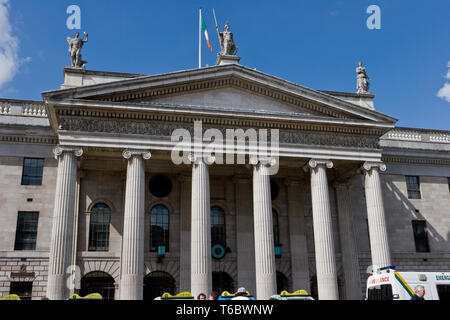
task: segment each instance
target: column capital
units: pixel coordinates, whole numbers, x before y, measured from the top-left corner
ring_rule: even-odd
[[[333,163],[331,160],[323,159],[312,159],[308,161],[308,162],[303,168],[305,172],[307,172],[320,166],[325,166],[330,169],[333,168]]]
[[[56,159],[64,153],[66,152],[68,153],[72,153],[77,157],[81,157],[83,154],[83,149],[80,147],[61,146],[57,146],[53,149],[53,153],[55,158]]]
[[[216,157],[214,156],[204,156],[201,154],[190,153],[188,156],[188,160],[194,165],[197,165],[201,163],[202,162],[208,165],[212,165],[216,160]]]
[[[275,166],[277,163],[277,159],[273,157],[263,157],[251,156],[249,160],[249,163],[254,166],[256,166],[259,164],[269,167]]]
[[[141,157],[145,160],[149,160],[151,157],[151,152],[147,150],[129,149],[125,149],[122,154],[125,159],[129,160],[131,157],[136,156],[143,156]]]
[[[386,165],[382,162],[365,162],[362,166],[360,170],[363,172],[370,171],[375,168],[379,169],[378,170],[383,172],[386,171]]]

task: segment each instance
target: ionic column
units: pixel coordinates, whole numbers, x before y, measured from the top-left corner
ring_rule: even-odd
[[[74,212],[75,208],[77,167],[77,162],[76,157],[81,157],[83,151],[81,148],[57,147],[53,150],[55,157],[58,161],[58,167],[54,207],[52,232],[50,249],[47,292],[47,297],[52,300],[61,300],[69,298],[71,284],[69,278],[72,270],[70,266],[72,259]]]
[[[191,235],[191,176],[183,175],[179,176],[180,188],[180,287],[180,292],[191,291],[191,283],[190,278],[191,268],[190,264],[191,254],[191,244],[190,246]]]
[[[326,172],[326,168],[333,168],[333,163],[328,160],[316,160],[312,159],[304,169],[311,171],[311,190],[314,236],[316,265],[318,292],[320,300],[339,300],[337,278],[335,253],[329,195],[328,184]]]
[[[347,183],[335,183],[336,195],[338,211],[338,219],[342,258],[345,289],[345,298],[348,300],[362,300],[362,294],[358,255],[354,232],[351,201]]]
[[[252,208],[251,187],[252,189],[251,182],[249,177],[236,176],[232,179],[235,184],[236,227],[237,261],[237,286],[246,288],[252,295],[256,294],[255,261],[255,243]]]
[[[292,274],[293,288],[296,290],[303,289],[310,293],[310,281],[308,255],[307,245],[305,232],[304,211],[304,202],[301,193],[301,185],[300,180],[289,178],[284,182],[287,187],[288,201],[289,233]]]
[[[372,260],[372,265],[376,266],[379,268],[391,265],[390,251],[389,248],[384,208],[382,194],[379,171],[385,171],[386,167],[384,163],[365,162],[363,166],[363,170],[365,178],[365,190],[370,239]]]
[[[193,162],[192,169],[191,209],[191,292],[195,298],[199,293],[203,293],[208,296],[212,289],[211,233],[210,212],[210,196],[209,173],[208,165],[213,163],[215,159],[204,159],[200,156],[195,156],[191,155],[189,158]]]
[[[255,250],[256,296],[258,300],[268,300],[272,295],[276,294],[277,289],[276,282],[276,272],[272,214],[272,209],[270,183],[269,167],[274,164],[267,160],[253,158],[249,161],[253,166],[253,195]]]
[[[145,194],[145,167],[144,160],[151,159],[151,153],[143,150],[124,150],[123,157],[128,160],[127,167],[126,187],[125,194],[124,219],[122,243],[121,268],[120,289],[120,300],[143,300],[144,255],[144,216]]]

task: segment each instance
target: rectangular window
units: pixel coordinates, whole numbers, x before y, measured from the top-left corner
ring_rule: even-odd
[[[37,231],[38,223],[38,212],[19,212],[18,217],[16,231],[15,245],[14,250],[35,250],[36,246]]]
[[[439,297],[439,300],[450,301],[450,285],[437,285],[437,289]]]
[[[10,294],[17,294],[21,299],[22,300],[31,300],[32,296],[32,282],[11,282],[10,285]]]
[[[44,159],[26,158],[24,160],[23,166],[22,181],[21,185],[42,185],[43,168],[44,164]]]
[[[413,220],[412,223],[414,235],[416,250],[416,252],[430,252],[429,248],[427,232],[426,223],[426,221],[422,220]]]
[[[406,176],[406,181],[408,196],[409,199],[421,199],[420,186],[419,176]]]

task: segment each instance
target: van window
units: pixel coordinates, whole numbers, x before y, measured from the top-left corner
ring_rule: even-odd
[[[450,285],[437,285],[437,289],[440,301],[441,300],[445,300],[450,301]]]
[[[390,284],[386,284],[377,286],[369,287],[368,289],[368,300],[393,300],[392,285]]]

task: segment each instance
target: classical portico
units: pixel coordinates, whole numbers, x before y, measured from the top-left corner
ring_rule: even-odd
[[[212,273],[225,270],[235,275],[236,287],[245,286],[257,299],[267,299],[277,292],[277,272],[283,268],[289,271],[292,290],[309,289],[309,278],[315,274],[319,299],[339,300],[338,279],[338,261],[342,268],[347,298],[357,299],[361,297],[361,286],[351,275],[356,273],[359,278],[358,259],[354,242],[351,207],[346,182],[358,175],[364,174],[372,259],[372,264],[382,266],[391,264],[380,179],[380,173],[385,167],[381,160],[379,138],[394,126],[395,120],[366,106],[372,104],[373,95],[367,93],[362,95],[315,91],[235,64],[154,76],[121,76],[109,82],[77,87],[73,79],[87,76],[80,70],[66,70],[65,89],[43,93],[51,126],[59,138],[58,184],[55,202],[48,293],[49,298],[64,299],[70,293],[65,288],[65,269],[72,264],[71,258],[77,166],[88,175],[94,170],[112,170],[124,176],[122,214],[120,253],[116,257],[120,262],[119,299],[143,299],[144,276],[155,267],[177,270],[176,287],[181,291],[190,291],[194,295],[212,291]],[[279,152],[261,158],[249,147],[232,150],[245,158],[246,163],[217,163],[215,158],[191,153],[187,162],[177,165],[172,162],[172,152],[180,141],[172,138],[175,129],[183,129],[190,134],[194,133],[194,121],[202,121],[204,131],[214,129],[225,134],[226,130],[279,130]],[[175,177],[179,199],[166,205],[174,207],[178,221],[177,254],[168,253],[163,263],[151,260],[146,250],[145,213],[150,204],[164,202],[146,199],[147,178],[163,171]],[[210,209],[214,202],[223,205],[230,213],[234,237],[223,261],[212,258]],[[287,188],[281,205],[288,220],[288,244],[282,247],[282,258],[276,257],[273,212],[271,184],[274,180],[283,181],[277,185]],[[311,202],[314,259],[311,267],[306,240],[305,202]],[[335,194],[338,225],[334,224],[330,194]],[[279,169],[274,173],[269,170],[276,163]],[[213,181],[227,181],[223,187]],[[339,230],[340,236],[337,240],[334,230]],[[205,146],[212,141],[203,138]],[[217,196],[219,188],[225,196]],[[90,257],[88,252],[79,259]],[[340,254],[336,253],[339,242]]]

